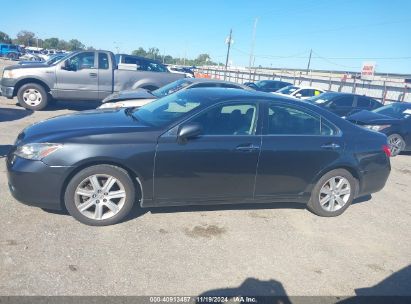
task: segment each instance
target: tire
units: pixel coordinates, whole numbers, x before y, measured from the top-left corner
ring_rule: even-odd
[[[96,226],[103,226],[117,224],[129,214],[134,204],[136,190],[132,180],[126,171],[118,167],[110,165],[96,165],[84,169],[77,173],[69,182],[65,191],[64,200],[66,208],[70,215],[79,221],[87,225]],[[110,177],[116,181],[108,189],[104,189]],[[110,199],[110,192],[112,196],[117,196]],[[94,182],[95,188],[93,187],[92,179]],[[92,203],[87,203],[89,199]],[[84,208],[80,211],[80,207]],[[97,181],[93,178],[96,177]],[[84,195],[78,193],[84,193]]]
[[[317,215],[325,217],[332,217],[340,215],[351,205],[358,187],[358,182],[346,169],[335,169],[323,175],[316,184],[312,191],[310,200],[307,206],[310,211]],[[336,189],[328,195],[323,192],[328,192],[332,183],[333,179],[337,186],[340,181],[343,182],[341,190]],[[324,197],[331,196],[329,200]],[[338,194],[343,193],[350,192],[347,194]],[[339,197],[339,199],[334,199],[334,197]]]
[[[16,60],[17,58],[17,54],[13,53],[9,53],[7,56],[8,59],[11,60]]]
[[[405,142],[401,135],[395,133],[388,136],[387,141],[390,148],[392,158],[393,157],[394,157],[401,153],[404,150],[405,146]]]
[[[44,87],[38,84],[34,83],[28,83],[19,88],[17,95],[18,100],[21,106],[27,109],[34,110],[34,111],[41,110],[47,107],[49,98],[47,93]]]

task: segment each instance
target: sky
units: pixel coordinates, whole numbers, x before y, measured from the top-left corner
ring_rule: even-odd
[[[86,0],[57,1],[39,0],[33,6],[33,1],[23,0],[15,0],[2,3],[0,15],[0,30],[13,37],[21,30],[30,30],[42,39],[53,37],[69,40],[73,38],[78,39],[86,45],[101,49],[129,53],[140,46],[145,48],[156,47],[163,53],[178,57],[196,58],[199,53],[208,53],[214,62],[225,62],[227,47],[225,41],[232,28],[234,41],[230,54],[230,64],[237,66],[248,66],[252,46],[253,28],[257,17],[254,47],[255,65],[282,68],[306,68],[310,49],[313,50],[311,64],[311,69],[360,71],[363,62],[376,62],[376,72],[411,74],[411,0],[261,0],[162,0],[152,1],[102,0],[98,1]]]

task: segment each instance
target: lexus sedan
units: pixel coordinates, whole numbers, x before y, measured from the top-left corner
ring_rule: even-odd
[[[411,103],[407,102],[396,102],[376,109],[372,111],[361,111],[347,117],[347,120],[369,129],[383,133],[388,137],[388,143],[391,151],[391,155],[395,156],[399,154],[403,151],[411,151]]]
[[[159,99],[137,109],[96,110],[61,116],[32,125],[20,133],[7,159],[8,181],[10,191],[17,200],[47,209],[67,209],[72,216],[85,224],[102,226],[116,223],[125,218],[135,204],[144,207],[217,204],[296,202],[306,204],[311,211],[318,215],[327,217],[340,215],[348,208],[354,198],[379,191],[383,188],[390,172],[389,152],[386,136],[357,126],[319,107],[276,95],[236,89],[207,88],[181,91]]]

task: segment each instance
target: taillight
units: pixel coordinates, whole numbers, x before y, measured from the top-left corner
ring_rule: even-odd
[[[391,157],[391,151],[388,145],[383,145],[382,148],[385,153],[387,156],[387,157]]]

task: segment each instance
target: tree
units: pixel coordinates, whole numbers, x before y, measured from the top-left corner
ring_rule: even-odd
[[[1,31],[0,32],[0,42],[3,43],[11,44],[12,43],[12,39],[5,33]]]
[[[136,50],[132,51],[132,55],[140,56],[141,57],[145,57],[147,56],[147,52],[143,49],[145,48],[140,47]]]
[[[85,45],[80,42],[79,40],[75,39],[71,39],[68,43],[68,50],[70,51],[83,50],[85,49]]]
[[[211,59],[209,55],[210,54],[201,54],[195,59],[195,63],[198,64],[203,64],[207,63]]]
[[[17,34],[16,43],[21,45],[30,46],[35,45],[35,35],[34,33],[29,31],[24,30],[22,31],[21,31]]]
[[[174,62],[174,60],[172,56],[168,55],[167,55],[165,56],[164,57],[164,63],[167,64],[173,64]]]
[[[86,49],[90,51],[97,50],[92,46],[88,46]]]
[[[159,51],[159,49],[155,47],[151,47],[150,49],[149,47],[148,54],[146,54],[150,56],[147,56],[153,59],[157,59],[155,58],[158,57]]]
[[[57,47],[60,50],[68,50],[69,48],[68,42],[64,40],[59,40]]]
[[[57,38],[47,38],[49,39],[45,39],[43,43],[43,48],[50,49],[57,49],[59,44],[59,39]]]

